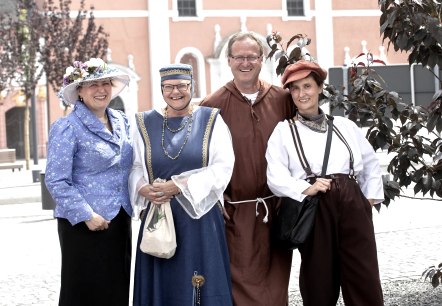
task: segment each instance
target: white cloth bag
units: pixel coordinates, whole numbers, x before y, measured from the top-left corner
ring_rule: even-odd
[[[140,246],[141,251],[145,253],[156,257],[168,259],[174,255],[177,246],[176,241],[176,237],[173,217],[171,209],[170,202],[162,204],[151,204],[143,229],[143,234]]]

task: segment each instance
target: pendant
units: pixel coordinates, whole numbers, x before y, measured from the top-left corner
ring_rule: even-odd
[[[192,284],[194,288],[194,305],[201,305],[201,290],[200,288],[204,285],[205,281],[205,280],[204,276],[197,274],[197,270],[196,272],[195,270],[194,275],[192,278]]]

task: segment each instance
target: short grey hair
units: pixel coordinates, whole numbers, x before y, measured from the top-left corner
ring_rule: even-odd
[[[255,33],[250,31],[248,32],[239,32],[233,35],[229,40],[226,52],[226,56],[228,57],[232,56],[232,45],[237,41],[241,41],[248,38],[255,41],[257,44],[260,52],[259,56],[265,55],[264,54],[264,46],[258,35]]]

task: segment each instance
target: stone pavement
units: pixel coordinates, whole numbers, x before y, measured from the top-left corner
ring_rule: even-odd
[[[57,305],[60,273],[60,256],[56,222],[52,216],[52,210],[42,210],[40,182],[33,183],[32,170],[14,171],[0,170],[0,302],[0,306],[23,305]],[[436,265],[442,262],[442,244],[440,239],[442,230],[442,201],[433,201],[414,200],[403,197],[386,207],[382,207],[380,213],[373,211],[373,218],[377,242],[382,283],[398,280],[409,279],[418,281],[423,270],[431,265]],[[297,280],[299,269],[299,253],[295,250],[292,270],[290,288],[291,292],[298,291]],[[138,233],[139,221],[133,221],[133,232],[134,242]],[[44,161],[40,161],[40,166],[33,166],[33,169],[44,170]],[[405,195],[412,195],[412,190],[406,190]]]

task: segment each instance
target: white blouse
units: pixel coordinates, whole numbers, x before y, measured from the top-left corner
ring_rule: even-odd
[[[278,123],[269,140],[266,155],[267,163],[267,178],[269,187],[275,195],[289,197],[301,202],[306,196],[303,192],[311,185],[305,181],[307,176],[298,159],[288,121]],[[384,198],[382,178],[378,157],[358,126],[347,118],[335,116],[333,120],[334,124],[343,135],[350,147],[354,158],[354,171],[362,191],[367,199],[374,199],[375,204],[382,202]],[[321,133],[313,131],[298,121],[295,121],[298,129],[303,149],[312,173],[319,176],[321,174],[327,135],[327,133]],[[346,145],[333,133],[329,159],[326,174],[350,174],[350,154]]]
[[[189,216],[195,219],[201,218],[207,212],[219,201],[223,204],[223,193],[229,182],[231,177],[235,160],[230,132],[222,117],[218,115],[216,119],[210,141],[209,160],[207,167],[184,172],[178,175],[172,176],[172,179],[182,193],[177,199]],[[138,218],[140,212],[147,207],[148,203],[147,199],[138,194],[138,190],[149,182],[148,172],[145,166],[145,148],[142,136],[137,129],[134,129],[133,141],[134,151],[134,160],[133,165],[129,179],[129,191],[134,213],[133,218]],[[196,107],[193,111],[197,111]]]

